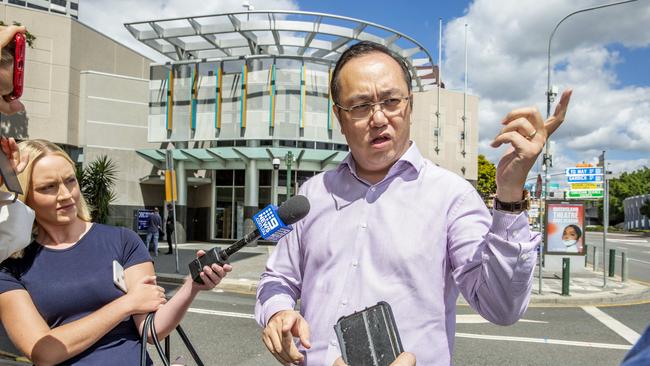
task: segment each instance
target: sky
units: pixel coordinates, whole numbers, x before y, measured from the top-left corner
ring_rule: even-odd
[[[410,36],[423,45],[436,61],[438,52],[438,18],[443,20],[443,48],[442,78],[449,89],[462,90],[464,85],[465,27],[467,23],[468,65],[468,93],[479,96],[479,152],[496,164],[504,150],[490,148],[489,143],[499,131],[501,118],[514,108],[533,106],[546,114],[547,52],[549,35],[556,24],[565,16],[577,10],[617,1],[611,0],[458,0],[454,1],[426,0],[411,1],[363,0],[249,0],[256,10],[303,10],[341,15],[383,25]],[[650,26],[650,0],[638,0],[631,3],[577,14],[564,21],[555,34],[551,46],[552,82],[558,89],[573,88],[574,92],[565,123],[552,137],[553,167],[550,173],[559,172],[580,162],[597,162],[597,156],[605,149],[610,170],[618,173],[650,166]],[[147,56],[162,60],[154,51],[136,41],[124,28],[123,23],[165,18],[211,14],[243,10],[244,0],[221,0],[215,1],[193,0],[112,0],[110,8],[101,0],[81,0],[79,6],[79,20]],[[539,165],[531,171],[536,174]]]

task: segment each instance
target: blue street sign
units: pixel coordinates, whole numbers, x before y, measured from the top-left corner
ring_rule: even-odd
[[[566,175],[602,175],[603,173],[603,169],[594,167],[595,168],[566,168]]]
[[[602,182],[603,180],[603,176],[601,175],[570,175],[568,176],[567,177],[567,182],[573,183],[574,182]]]

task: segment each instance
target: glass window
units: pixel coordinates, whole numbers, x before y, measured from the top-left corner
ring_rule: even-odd
[[[218,186],[232,186],[233,180],[233,170],[215,170],[215,185]]]
[[[217,141],[216,142],[216,146],[219,147],[231,147],[235,146],[234,143],[234,141],[230,140],[219,140]]]
[[[17,0],[9,0],[9,3],[12,4],[23,6],[27,5],[25,1]]]
[[[64,7],[66,6],[67,1],[65,0],[51,0],[50,2],[53,4],[58,5]]]
[[[71,1],[70,8],[73,10],[78,10],[78,3],[72,2]]]
[[[50,10],[48,8],[31,3],[27,3],[27,7],[40,10],[46,11]]]
[[[235,186],[245,186],[245,170],[236,170],[234,171],[235,177]]]
[[[272,182],[272,171],[270,170],[259,170],[259,186],[271,186]]]
[[[295,147],[297,146],[297,142],[293,140],[280,140],[279,143],[280,146],[283,147]]]

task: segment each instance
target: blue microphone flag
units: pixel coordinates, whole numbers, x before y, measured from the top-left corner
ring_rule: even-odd
[[[253,220],[262,238],[266,240],[277,241],[288,233],[292,231],[292,227],[284,223],[279,216],[276,207],[269,205],[253,216]]]

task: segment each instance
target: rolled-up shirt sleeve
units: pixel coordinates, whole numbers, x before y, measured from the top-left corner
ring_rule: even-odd
[[[270,318],[279,311],[294,309],[297,300],[301,294],[301,281],[299,237],[300,223],[295,223],[293,231],[279,241],[267,262],[266,270],[262,273],[257,290],[257,297],[255,309],[256,320],[260,326],[265,327]]]
[[[532,285],[532,280],[537,256],[536,249],[541,239],[541,234],[530,232],[527,213],[511,214],[495,210],[492,217],[476,191],[472,189],[459,197],[451,209],[448,231],[448,253],[454,280],[459,290],[472,308],[488,320],[496,324],[505,325],[513,324],[522,316],[528,306]]]

